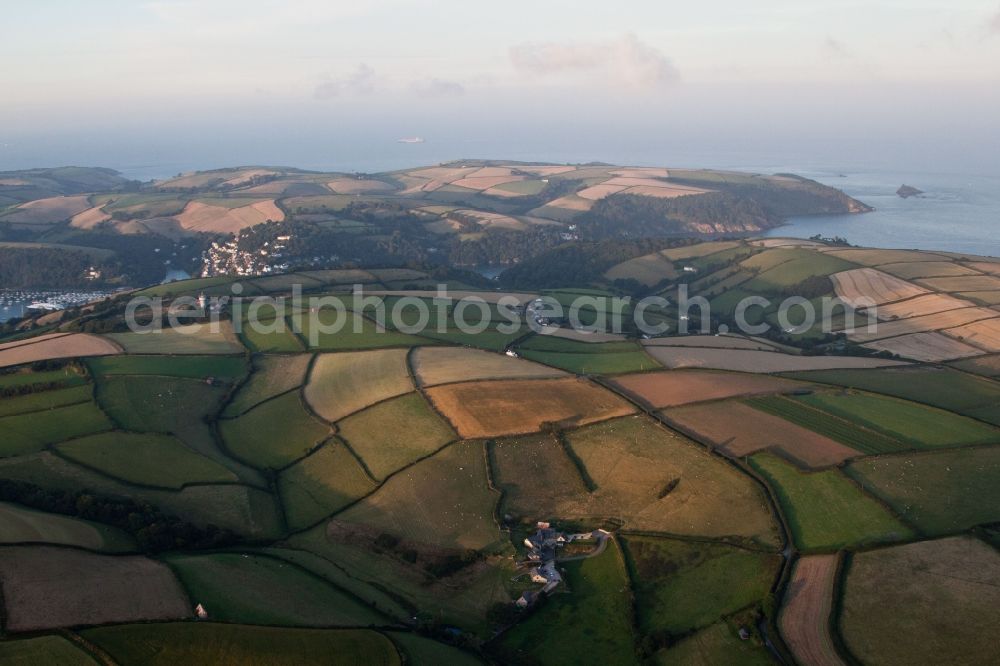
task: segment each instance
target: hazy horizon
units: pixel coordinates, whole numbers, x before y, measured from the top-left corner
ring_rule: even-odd
[[[514,2],[497,11],[451,2],[384,1],[357,5],[306,0],[244,4],[229,1],[132,3],[105,0],[80,6],[64,1],[11,8],[0,32],[0,52],[7,61],[32,64],[0,71],[5,103],[0,109],[0,170],[72,164],[112,167],[129,173],[256,164],[371,171],[463,158],[484,158],[711,166],[786,164],[830,168],[840,165],[976,174],[1000,174],[1000,6],[999,2],[843,4],[823,1],[689,4],[631,3],[626,9],[558,2],[540,6]],[[395,144],[403,136],[424,136],[424,145]]]

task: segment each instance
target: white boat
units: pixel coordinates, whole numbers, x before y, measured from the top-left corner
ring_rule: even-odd
[[[417,136],[415,137],[411,137],[401,138],[397,140],[398,143],[415,144],[423,143],[426,141],[421,137]]]
[[[59,304],[48,302],[34,302],[25,307],[29,310],[52,311],[57,311],[63,309],[63,306]]]

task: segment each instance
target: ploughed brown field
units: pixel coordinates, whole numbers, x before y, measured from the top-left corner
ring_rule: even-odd
[[[449,384],[428,389],[427,394],[433,403],[448,419],[463,437],[474,438],[537,432],[545,422],[560,422],[567,425],[581,425],[635,412],[634,408],[612,393],[582,379],[566,378],[560,379],[496,381]]]
[[[922,316],[879,323],[872,332],[867,327],[857,328],[849,335],[850,339],[857,341],[865,341],[893,337],[906,334],[952,328],[965,325],[985,319],[998,318],[998,313],[990,308],[976,307],[966,307]]]
[[[90,203],[87,195],[79,195],[77,196],[61,196],[31,201],[18,207],[12,212],[2,218],[4,222],[8,222],[12,224],[39,225],[53,225],[68,219],[90,208]]]
[[[881,305],[877,307],[876,314],[879,320],[889,320],[920,316],[969,307],[974,304],[966,300],[943,294],[927,294],[890,304]]]
[[[328,187],[335,192],[341,194],[352,194],[366,192],[389,191],[394,189],[392,185],[381,180],[349,178],[339,178],[327,183]]]
[[[79,625],[185,618],[193,614],[187,597],[171,571],[165,564],[140,556],[106,556],[68,548],[37,546],[14,546],[0,548],[0,578],[6,614],[5,630],[14,631],[27,631]]]
[[[73,216],[70,223],[73,227],[85,229],[91,229],[103,222],[111,219],[110,214],[106,213],[99,205],[88,209]]]
[[[867,300],[880,304],[897,301],[927,293],[928,290],[875,269],[869,268],[863,268],[840,272],[831,276],[835,286],[837,295],[849,302],[858,305],[863,305]]]
[[[736,401],[728,401],[689,406],[666,410],[664,414],[669,420],[709,440],[727,455],[738,458],[766,449],[773,450],[805,467],[816,468],[839,464],[844,460],[859,455],[859,452],[820,434],[804,428]]]
[[[932,362],[962,358],[978,355],[984,353],[981,349],[971,346],[949,336],[938,332],[922,332],[869,342],[863,345],[872,349],[889,351],[902,357],[922,361]]]
[[[656,408],[661,408],[738,396],[788,392],[807,385],[795,381],[776,377],[693,370],[676,370],[634,374],[617,377],[613,382],[633,396]]]
[[[176,218],[183,228],[190,231],[222,233],[234,233],[244,228],[260,224],[268,220],[277,221],[284,221],[284,213],[274,204],[273,200],[266,200],[236,208],[229,208],[196,202],[190,202]]]
[[[988,352],[1000,352],[1000,317],[987,320],[980,321],[949,329],[943,332],[948,336],[957,338],[967,344],[971,344]]]
[[[800,663],[812,666],[842,666],[843,662],[836,652],[829,631],[829,619],[832,607],[832,596],[838,560],[838,555],[815,555],[801,558],[796,564],[793,576],[786,591],[785,604],[779,618],[779,625],[786,643]]]
[[[60,333],[40,336],[23,341],[0,344],[0,367],[4,367],[51,359],[120,354],[122,349],[106,338],[88,334],[68,334]]]

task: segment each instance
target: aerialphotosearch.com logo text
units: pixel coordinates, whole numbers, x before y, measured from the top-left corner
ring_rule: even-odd
[[[488,330],[507,335],[528,329],[538,334],[551,334],[564,327],[583,333],[613,333],[646,336],[731,333],[760,336],[769,333],[775,321],[784,334],[799,334],[819,328],[822,333],[853,333],[860,315],[868,333],[877,333],[876,303],[863,299],[786,297],[777,302],[757,294],[743,298],[723,319],[713,319],[711,302],[701,296],[689,296],[687,286],[681,284],[673,301],[662,296],[632,297],[574,294],[562,294],[560,298],[495,292],[452,292],[442,283],[432,292],[366,292],[360,283],[348,292],[320,295],[303,295],[301,285],[293,285],[290,296],[242,296],[243,286],[236,282],[227,296],[185,296],[169,299],[145,296],[131,298],[126,307],[125,319],[130,332],[153,335],[168,328],[181,334],[220,333],[224,322],[230,320],[237,334],[247,329],[258,335],[281,334],[291,330],[311,347],[319,347],[324,337],[341,333],[382,333],[389,330],[416,335],[432,332],[444,334],[455,330],[474,336]]]

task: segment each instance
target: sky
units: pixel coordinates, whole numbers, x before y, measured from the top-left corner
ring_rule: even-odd
[[[675,163],[683,157],[709,167],[727,162],[914,162],[976,172],[1000,169],[1000,0],[929,1],[741,0],[596,2],[588,0],[486,3],[448,0],[283,1],[187,0],[42,0],[5,7],[0,31],[0,168],[87,162],[120,168],[201,167],[259,163],[367,169],[403,162],[493,156]],[[425,138],[427,145],[407,150],[394,140],[415,134]]]

